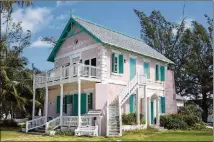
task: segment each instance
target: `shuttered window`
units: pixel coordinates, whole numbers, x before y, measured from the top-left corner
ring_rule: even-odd
[[[144,62],[144,74],[147,78],[148,80],[150,77],[150,70],[149,63],[148,62]]]
[[[115,73],[123,74],[124,70],[124,58],[122,54],[114,53],[112,53],[112,72]]]
[[[164,66],[156,65],[156,81],[165,81],[165,67]]]

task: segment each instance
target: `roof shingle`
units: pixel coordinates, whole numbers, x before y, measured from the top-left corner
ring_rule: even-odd
[[[163,61],[169,63],[173,63],[173,62],[157,51],[143,42],[142,40],[128,36],[124,34],[108,29],[104,27],[88,21],[82,19],[77,17],[73,17],[73,19],[85,28],[92,34],[104,43],[114,46],[130,51],[146,56]]]

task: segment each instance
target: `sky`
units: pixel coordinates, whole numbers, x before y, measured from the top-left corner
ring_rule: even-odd
[[[77,16],[112,29],[129,35],[135,37],[140,38],[140,31],[141,29],[138,17],[136,15],[132,9],[136,9],[142,11],[148,15],[150,15],[153,10],[159,10],[162,14],[168,21],[173,22],[179,23],[183,16],[183,8],[184,2],[181,1],[177,2],[159,2],[155,1],[151,2],[142,1],[134,2],[112,2],[81,2],[67,1],[63,2],[59,1],[50,1],[42,2],[40,1],[36,2],[34,1],[32,6],[25,8],[18,7],[16,6],[13,12],[12,17],[15,22],[22,21],[22,27],[24,31],[31,30],[32,34],[32,42],[30,46],[24,49],[23,56],[27,57],[29,61],[28,67],[31,68],[32,62],[38,68],[43,71],[51,69],[54,67],[54,63],[46,61],[53,47],[53,46],[41,41],[40,38],[48,36],[58,39],[71,15],[71,9],[73,15]],[[192,2],[194,1],[189,2],[185,1],[185,11],[186,23],[187,27],[191,27],[191,21],[195,20],[207,27],[206,19],[203,14],[206,14],[212,17],[212,2],[198,2],[200,1]]]

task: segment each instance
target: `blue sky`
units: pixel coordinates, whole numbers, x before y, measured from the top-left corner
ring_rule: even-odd
[[[29,68],[33,62],[36,67],[42,70],[47,70],[53,68],[53,63],[46,61],[51,51],[52,47],[45,43],[40,41],[40,37],[47,36],[51,36],[57,38],[59,37],[70,16],[71,8],[74,15],[78,16],[82,18],[96,23],[120,32],[128,34],[128,35],[140,38],[140,25],[139,20],[133,11],[133,9],[137,9],[143,11],[148,15],[154,10],[159,10],[166,19],[170,21],[180,23],[182,16],[182,10],[184,2],[129,2],[65,2],[47,2],[49,1],[43,2],[34,2],[33,6],[27,8],[23,8],[17,7],[14,11],[13,15],[14,21],[22,21],[22,25],[24,30],[28,29],[32,31],[32,43],[30,47],[24,49],[23,55],[29,59]],[[186,2],[185,15],[187,18],[187,26],[191,26],[189,21],[195,20],[207,27],[206,20],[203,14],[206,14],[212,17],[212,2],[206,2]]]

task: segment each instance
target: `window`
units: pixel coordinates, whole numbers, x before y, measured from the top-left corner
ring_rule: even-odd
[[[165,81],[165,67],[160,65],[156,65],[156,81]]]
[[[146,79],[150,79],[150,67],[148,62],[144,62],[144,75],[148,78]]]
[[[124,59],[122,54],[114,53],[112,55],[112,71],[113,73],[117,73],[122,74],[123,73]]]

